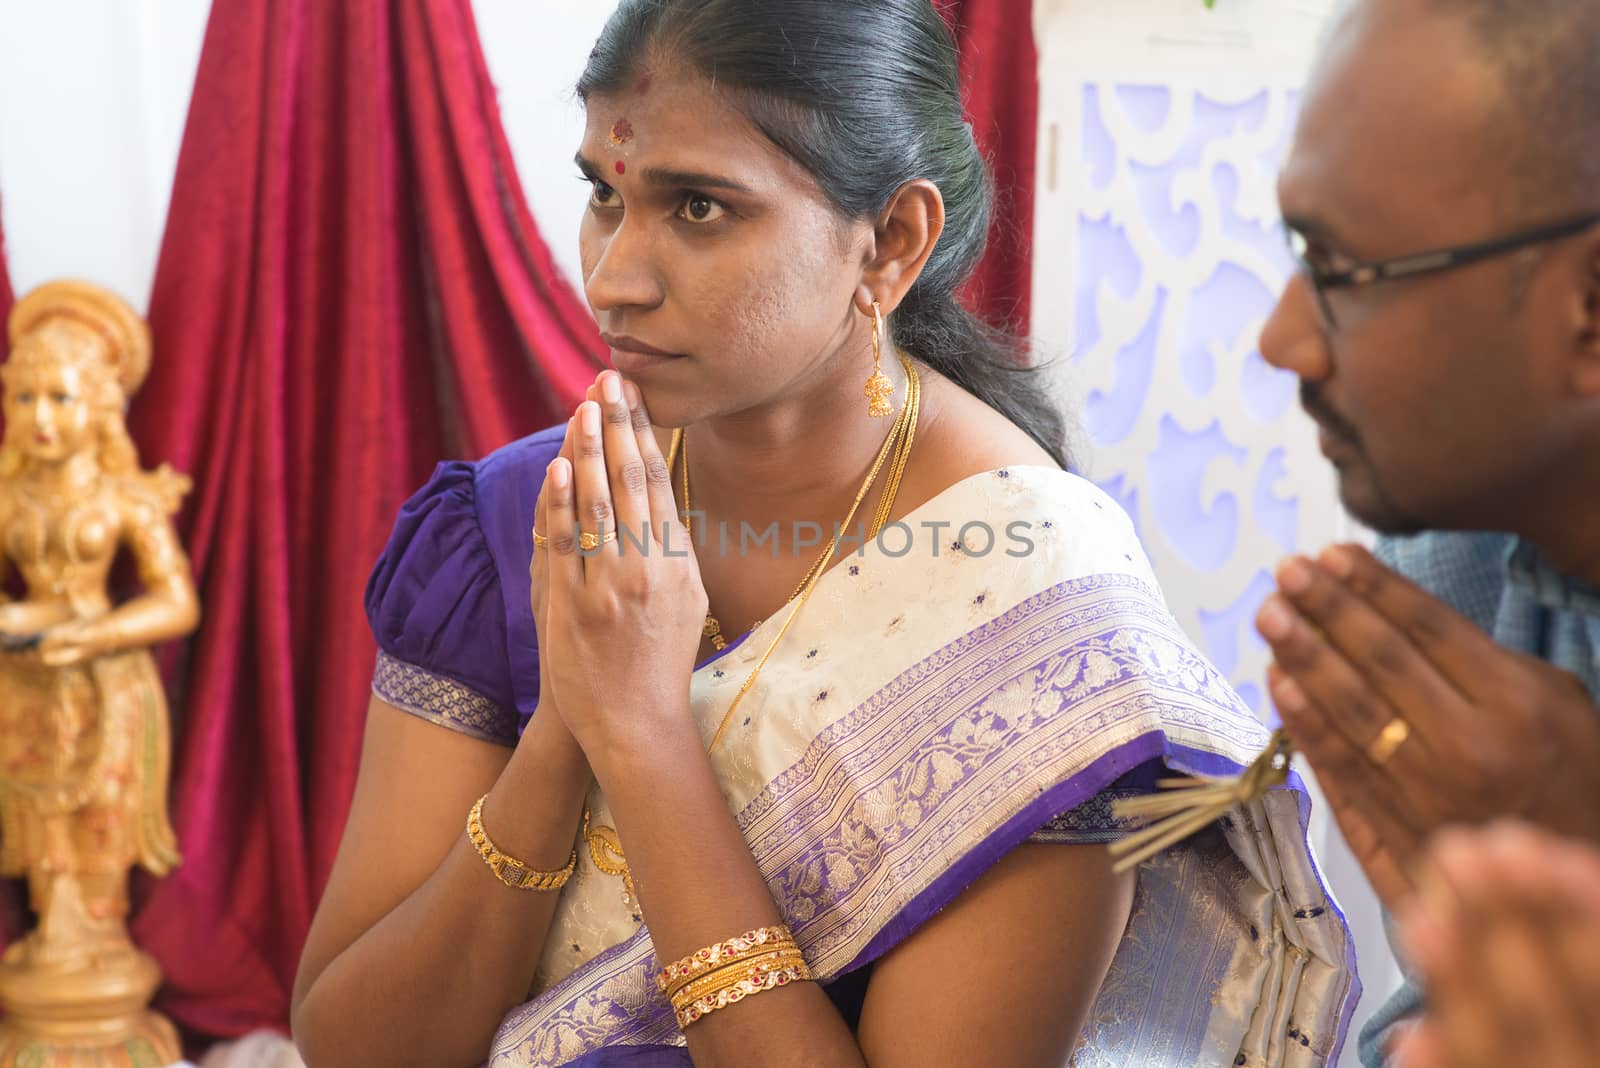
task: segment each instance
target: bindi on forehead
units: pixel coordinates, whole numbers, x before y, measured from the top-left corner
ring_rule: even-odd
[[[620,117],[614,122],[608,134],[608,142],[613,149],[624,150],[634,141],[635,132],[631,121],[625,117]],[[617,174],[623,176],[626,172],[626,163],[620,159],[615,162],[614,167]]]
[[[653,83],[653,77],[648,73],[641,76],[635,83],[634,90],[637,94],[643,94],[648,92]]]

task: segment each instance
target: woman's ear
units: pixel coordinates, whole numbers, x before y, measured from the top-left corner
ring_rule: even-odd
[[[886,315],[898,308],[923,271],[941,236],[945,223],[944,202],[938,187],[928,180],[920,179],[901,185],[875,223],[872,254],[865,267],[857,300],[858,308],[868,315],[871,311],[871,301],[877,299]]]

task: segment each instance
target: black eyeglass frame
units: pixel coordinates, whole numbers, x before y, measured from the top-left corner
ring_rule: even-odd
[[[1600,224],[1600,212],[1485,241],[1362,264],[1342,271],[1325,271],[1310,263],[1301,252],[1295,249],[1295,237],[1306,239],[1305,235],[1286,222],[1283,229],[1293,257],[1311,281],[1327,324],[1331,327],[1338,326],[1326,293],[1331,290],[1368,285],[1383,281],[1417,276],[1454,269],[1525,248],[1571,236]]]

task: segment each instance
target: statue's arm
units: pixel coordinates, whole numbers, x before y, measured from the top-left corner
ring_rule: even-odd
[[[131,505],[125,516],[124,541],[135,559],[144,592],[118,606],[92,626],[101,632],[98,644],[107,651],[150,646],[189,634],[198,625],[199,607],[189,564],[170,519],[150,504],[141,502]]]

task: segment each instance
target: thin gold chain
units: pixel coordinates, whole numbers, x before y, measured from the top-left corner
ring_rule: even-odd
[[[920,379],[910,361],[902,353],[901,358],[907,379],[907,399],[882,449],[893,450],[895,459],[890,468],[889,479],[866,537],[869,541],[877,537],[892,510],[915,437],[920,411]],[[683,501],[683,520],[692,537],[692,508],[686,438],[680,429],[675,430],[669,446],[668,469],[680,464]],[[837,547],[832,544],[808,569],[785,603],[794,601],[812,580],[825,570]],[[708,610],[702,634],[711,639],[715,649],[720,652],[727,647],[718,618]],[[862,492],[869,490],[878,471],[876,466]],[[846,530],[855,512],[853,508],[839,529]],[[757,620],[748,629],[753,632],[765,620]]]
[[[708,747],[708,753],[715,753],[738,706],[750,690],[796,617],[803,608],[837,549],[840,540],[837,534],[830,539],[828,547],[802,588],[796,595],[798,599],[779,631],[737,693],[720,723]],[[908,440],[898,419],[896,426],[886,438],[876,457],[873,465],[856,496],[840,528],[847,529],[896,444],[904,451]],[[902,362],[910,382],[916,379],[916,372],[909,359],[902,355]],[[908,387],[907,403],[902,408],[902,420],[910,414],[913,389]],[[675,434],[675,439],[682,438],[680,431]]]

